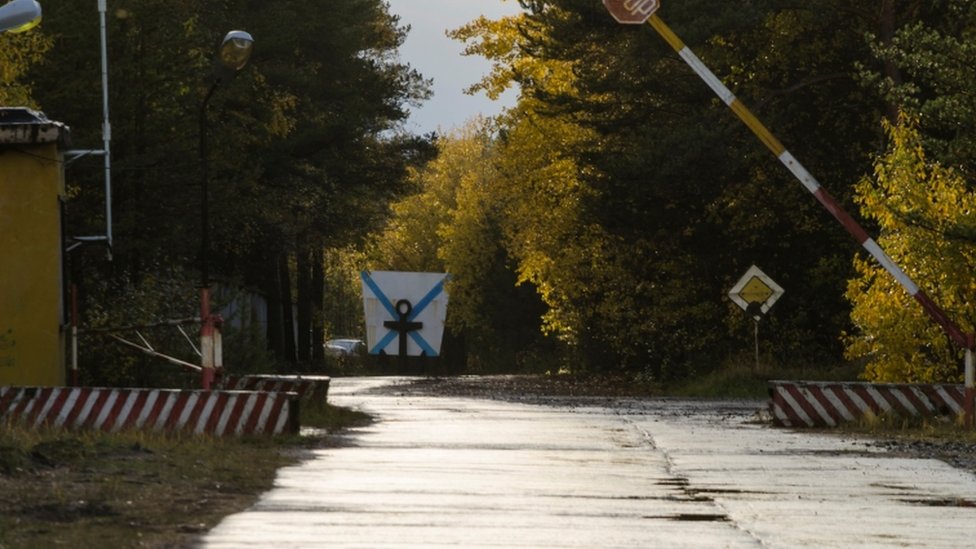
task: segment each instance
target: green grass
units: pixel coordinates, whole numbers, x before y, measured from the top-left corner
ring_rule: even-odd
[[[839,381],[856,381],[861,370],[856,365],[844,365],[827,368],[778,367],[747,365],[739,363],[727,365],[707,374],[667,385],[664,389],[665,394],[675,396],[717,398],[768,399],[768,382],[772,380]]]
[[[343,429],[368,425],[372,420],[371,416],[362,412],[328,404],[321,405],[302,403],[300,410],[300,422],[303,427],[312,427],[322,429],[329,433],[337,432]]]
[[[843,424],[835,429],[845,433],[875,436],[884,436],[895,439],[922,441],[952,441],[970,444],[976,444],[976,430],[965,426],[962,416],[956,418],[912,416],[906,417],[893,414],[883,414],[879,415],[867,414],[856,421]]]

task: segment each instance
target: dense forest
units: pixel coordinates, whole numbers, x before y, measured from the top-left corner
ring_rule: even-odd
[[[84,245],[67,254],[68,279],[80,288],[84,324],[95,327],[183,317],[195,312],[200,259],[198,119],[215,48],[226,30],[244,28],[256,38],[251,62],[213,96],[209,113],[212,245],[211,270],[229,304],[237,290],[262,296],[268,310],[266,326],[229,328],[224,342],[227,368],[321,370],[323,338],[357,331],[357,272],[363,268],[451,272],[446,355],[454,372],[556,371],[623,373],[654,382],[681,379],[719,369],[751,352],[754,323],[726,295],[739,277],[755,263],[787,290],[762,321],[762,353],[770,362],[821,368],[856,361],[870,379],[901,381],[957,379],[960,350],[806,191],[648,25],[617,25],[599,0],[519,0],[520,14],[499,20],[477,19],[451,33],[471,54],[491,59],[494,69],[469,90],[495,97],[512,86],[519,90],[518,104],[498,118],[473,120],[442,135],[411,136],[402,129],[410,108],[429,98],[428,81],[396,56],[408,31],[381,0],[309,0],[194,2],[175,0],[118,0],[111,3],[107,29],[112,130],[114,239],[112,248]],[[969,0],[813,0],[808,2],[664,0],[658,14],[966,333],[976,327],[976,194],[976,2]],[[44,5],[44,23],[32,33],[0,36],[0,104],[28,104],[69,125],[78,148],[96,147],[102,138],[97,16],[89,0],[68,0]],[[97,234],[105,224],[99,161],[83,158],[67,167],[66,235]],[[167,368],[90,337],[82,366],[91,383],[151,383]]]

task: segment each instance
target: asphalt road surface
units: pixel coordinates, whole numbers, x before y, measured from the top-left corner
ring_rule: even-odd
[[[555,404],[518,403],[472,398],[422,396],[377,388],[403,379],[333,379],[329,401],[369,412],[379,418],[375,424],[349,433],[341,447],[316,450],[314,459],[280,471],[275,487],[248,511],[227,518],[204,538],[203,546],[211,548],[238,547],[422,548],[439,547],[569,548],[852,547],[972,547],[976,536],[976,476],[937,460],[896,458],[864,443],[831,436],[773,428],[756,419],[765,402],[712,402],[665,399],[564,399]]]

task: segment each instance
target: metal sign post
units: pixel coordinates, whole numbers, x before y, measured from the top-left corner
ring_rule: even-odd
[[[754,319],[754,334],[755,366],[758,371],[760,364],[758,334],[759,321],[786,291],[755,265],[752,265],[729,292],[730,299]]]
[[[778,159],[794,176],[882,267],[887,270],[959,347],[971,351],[976,347],[976,338],[964,333],[959,327],[886,253],[874,239],[870,237],[857,221],[842,208],[836,201],[785,147],[694,53],[663,21],[655,12],[657,5],[641,21],[648,23]],[[634,0],[603,0],[611,15],[619,22],[629,24],[636,21],[621,21],[620,15],[630,13],[632,19],[639,19],[638,15],[644,12],[635,6],[651,3]],[[974,426],[974,400],[976,396],[976,367],[973,360],[966,360],[965,374],[968,406],[966,416],[967,425]]]

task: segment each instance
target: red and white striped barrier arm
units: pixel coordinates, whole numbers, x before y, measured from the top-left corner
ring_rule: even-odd
[[[900,268],[866,232],[854,218],[850,216],[820,184],[761,122],[753,114],[704,64],[655,13],[648,18],[649,23],[712,90],[739,118],[817,200],[855,239],[878,263],[884,267],[961,348],[973,349],[974,344],[931,298],[913,282],[909,276]]]

